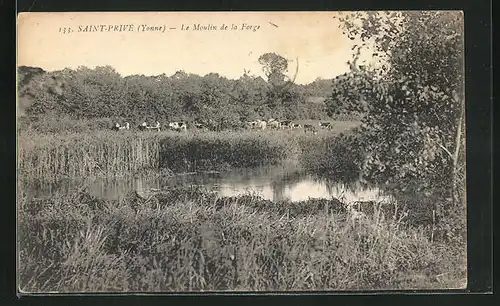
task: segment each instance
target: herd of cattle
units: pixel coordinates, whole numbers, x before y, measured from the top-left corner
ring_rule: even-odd
[[[249,129],[256,129],[260,130],[273,129],[302,129],[306,132],[317,133],[319,128],[324,129],[330,129],[334,126],[329,122],[319,122],[317,126],[312,124],[301,124],[288,120],[279,121],[274,119],[264,120],[257,119],[257,120],[244,123],[244,128]],[[188,123],[181,121],[179,122],[169,122],[167,126],[167,130],[180,131],[188,131]],[[148,125],[145,121],[137,127],[142,131],[150,130],[161,131],[161,126],[158,121],[154,124]],[[189,125],[189,129],[193,128],[197,130],[212,130],[213,125],[196,122]],[[117,131],[130,129],[130,124],[126,122],[122,125],[116,122],[112,129]]]

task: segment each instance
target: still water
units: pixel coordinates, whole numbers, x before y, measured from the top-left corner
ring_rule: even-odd
[[[265,199],[275,201],[287,200],[296,201],[306,200],[310,198],[336,198],[346,203],[357,201],[390,201],[390,197],[382,193],[378,188],[364,186],[358,182],[335,182],[317,178],[301,171],[280,166],[251,169],[241,169],[220,173],[194,173],[167,177],[158,175],[129,177],[113,179],[73,179],[60,181],[56,184],[36,185],[26,184],[22,187],[24,195],[29,197],[44,198],[53,196],[57,194],[67,194],[84,187],[94,196],[107,199],[118,199],[133,190],[146,195],[152,191],[167,189],[183,186],[199,186],[215,192],[222,196],[234,196],[246,194],[253,194],[258,195]]]

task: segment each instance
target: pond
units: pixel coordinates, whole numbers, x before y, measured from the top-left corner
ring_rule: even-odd
[[[166,176],[157,175],[128,177],[112,179],[96,178],[62,180],[54,184],[37,185],[33,184],[23,184],[23,194],[28,197],[47,198],[57,194],[67,194],[84,187],[94,196],[106,199],[118,199],[133,190],[145,196],[150,192],[184,186],[199,186],[215,192],[222,196],[235,196],[247,194],[256,194],[267,200],[278,201],[284,200],[297,201],[306,200],[310,198],[336,198],[344,202],[365,201],[390,201],[390,197],[383,194],[377,187],[368,187],[358,182],[341,182],[321,179],[297,169],[281,166],[240,169],[221,173],[217,172],[203,172]]]

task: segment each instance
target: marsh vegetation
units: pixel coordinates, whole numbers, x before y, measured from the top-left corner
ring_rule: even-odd
[[[465,136],[462,73],[463,15],[453,12],[357,12],[341,18],[342,28],[351,39],[372,40],[376,53],[385,57],[386,69],[357,65],[359,50],[355,48],[350,71],[331,80],[317,80],[308,85],[297,85],[284,77],[286,59],[272,52],[259,57],[268,79],[245,75],[232,81],[213,73],[203,77],[179,71],[172,76],[121,76],[110,67],[84,68],[50,72],[30,67],[20,67],[20,116],[18,127],[18,173],[19,279],[23,292],[154,291],[206,291],[347,290],[464,288],[466,281]],[[167,131],[110,130],[114,122],[128,120],[134,128],[141,121],[198,121],[203,119],[211,126],[210,130]],[[281,118],[306,125],[330,121],[334,128],[308,134],[302,130],[240,130],[241,123],[258,118]],[[107,196],[112,187],[118,185],[117,196]]]

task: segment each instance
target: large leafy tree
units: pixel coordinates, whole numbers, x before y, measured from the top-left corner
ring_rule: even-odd
[[[284,101],[289,100],[290,91],[298,71],[298,58],[297,61],[297,70],[295,71],[295,75],[293,79],[289,78],[286,74],[288,67],[289,60],[278,54],[274,53],[265,53],[260,56],[258,60],[262,67],[263,71],[266,76],[269,87],[267,91],[267,105],[271,108],[275,108],[282,105]]]
[[[457,192],[463,185],[464,136],[463,65],[463,17],[460,12],[438,12],[396,12],[392,13],[374,12],[349,14],[341,18],[342,29],[350,38],[362,42],[354,47],[355,53],[350,72],[335,79],[333,93],[327,104],[332,114],[339,109],[364,113],[362,121],[363,146],[366,152],[366,159],[362,168],[365,178],[403,188],[417,182],[422,191],[450,190],[454,192],[448,196],[456,201],[464,195]],[[373,55],[379,57],[382,64],[377,67],[362,67],[357,64],[357,57],[362,49],[369,50],[373,50]]]
[[[287,59],[278,54],[274,53],[265,53],[260,56],[258,60],[261,65],[264,72],[267,78],[269,83],[273,86],[281,86],[284,84],[286,76],[285,74],[288,69],[288,63]]]

